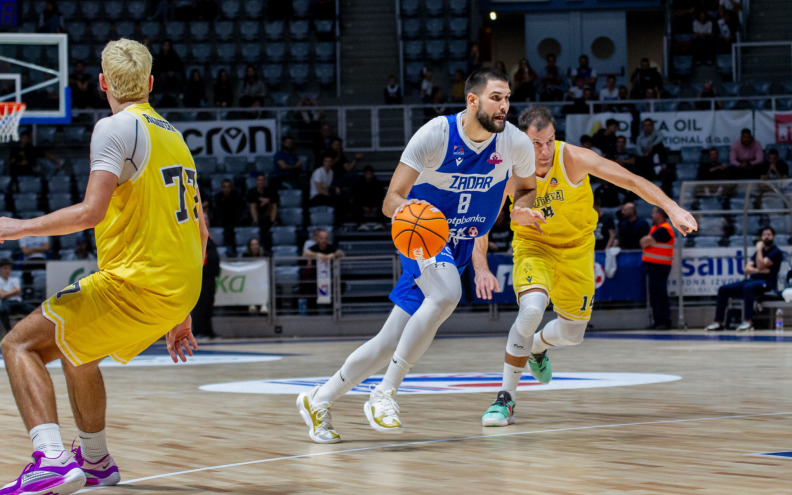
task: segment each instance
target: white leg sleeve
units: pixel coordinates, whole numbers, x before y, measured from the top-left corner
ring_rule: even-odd
[[[535,336],[533,344],[532,352],[538,354],[546,350],[551,347],[566,345],[578,345],[583,341],[585,331],[589,321],[569,320],[557,318],[550,322]]]
[[[518,315],[516,321],[516,328],[520,335],[526,338],[532,338],[539,326],[543,317],[548,301],[547,294],[541,291],[534,291],[526,293],[521,296],[519,301],[520,305]]]

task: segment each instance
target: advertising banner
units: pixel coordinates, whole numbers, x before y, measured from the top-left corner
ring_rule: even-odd
[[[317,304],[332,304],[332,291],[331,262],[322,260],[316,258],[317,292]]]
[[[91,273],[98,271],[97,260],[87,260],[85,261],[48,261],[46,271],[46,295],[49,297]]]
[[[261,155],[273,155],[275,151],[276,125],[275,119],[261,119],[259,120],[208,121],[184,122],[173,122],[174,126],[181,132],[193,156],[218,157],[240,156],[251,158]]]
[[[599,129],[604,128],[607,120],[612,118],[618,121],[619,125],[617,135],[623,136],[630,140],[633,117],[631,113],[599,113],[597,114],[574,114],[566,116],[566,131],[567,141],[575,145],[579,144],[581,136],[586,135],[593,136]]]
[[[774,143],[783,144],[792,144],[792,112],[757,111],[755,114],[755,137],[764,146]]]
[[[744,128],[753,129],[753,114],[751,110],[726,111],[648,112],[641,113],[641,120],[649,118],[655,122],[655,129],[661,131],[665,137],[664,143],[667,148],[674,150],[689,146],[711,147],[716,146],[727,146],[740,137],[740,131]]]
[[[216,283],[215,306],[237,306],[264,305],[267,309],[269,306],[270,289],[269,270],[269,259],[264,259],[259,261],[225,262],[220,262],[221,272]]]

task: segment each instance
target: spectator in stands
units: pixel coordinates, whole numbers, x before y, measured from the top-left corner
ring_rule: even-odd
[[[649,100],[653,100],[658,98],[659,96],[654,88],[647,88],[644,95],[644,98]]]
[[[69,253],[64,259],[68,261],[96,260],[96,256],[95,255],[90,247],[90,239],[88,235],[84,233],[77,237],[75,250]]]
[[[335,155],[328,151],[324,155],[322,159],[322,166],[316,169],[311,176],[310,183],[309,207],[318,206],[328,206],[335,207],[337,202],[337,192],[335,187],[333,187],[334,177],[333,166]]]
[[[445,93],[441,87],[435,86],[432,90],[431,107],[424,108],[425,121],[427,122],[432,119],[439,116],[448,115],[450,112],[447,106],[448,102]]]
[[[36,176],[40,174],[38,163],[39,158],[43,157],[55,164],[57,170],[61,170],[62,164],[60,158],[32,144],[31,134],[29,131],[20,132],[20,140],[17,146],[10,148],[8,174],[14,179],[20,176]]]
[[[330,148],[328,151],[333,157],[334,184],[339,187],[349,187],[356,179],[358,174],[357,170],[357,166],[363,157],[362,153],[356,153],[353,159],[349,160],[346,156],[343,150],[343,140],[339,137],[335,137],[331,142]]]
[[[658,95],[662,90],[663,84],[662,77],[656,68],[651,67],[648,58],[642,58],[639,66],[633,73],[630,79],[633,86],[631,96],[632,99],[641,99],[645,98],[647,89],[652,88]]]
[[[564,89],[565,85],[562,76],[563,71],[556,65],[556,55],[551,53],[546,56],[547,64],[540,75],[539,82],[539,92],[541,101],[562,101],[564,94]]]
[[[615,150],[611,159],[620,165],[635,173],[636,156],[627,149],[627,140],[625,136],[617,136],[615,143]]]
[[[725,330],[724,323],[726,310],[729,298],[743,297],[743,322],[737,327],[737,331],[750,331],[754,329],[752,323],[755,297],[777,288],[777,279],[783,257],[783,253],[774,243],[775,230],[768,226],[761,229],[761,239],[756,245],[756,251],[744,268],[744,272],[749,275],[748,279],[721,286],[718,290],[714,322],[706,327],[706,331],[716,331]]]
[[[606,87],[601,90],[599,94],[599,100],[605,102],[611,101],[615,101],[619,99],[619,89],[616,85],[616,78],[612,75],[607,75]]]
[[[719,152],[717,148],[710,148],[707,153],[707,159],[698,165],[697,180],[704,181],[712,180],[719,181],[728,180],[731,178],[728,170],[729,166],[721,161],[719,156]]]
[[[278,212],[278,195],[275,189],[267,186],[267,176],[263,173],[258,173],[256,179],[255,187],[251,188],[247,193],[246,200],[248,204],[251,221],[251,225],[260,227],[259,238],[265,252],[271,252],[271,238],[270,231],[272,226],[276,220]]]
[[[716,98],[719,96],[715,90],[712,81],[707,80],[702,83],[702,90],[699,92],[698,97],[700,99],[705,99]],[[696,110],[711,110],[712,101],[700,101],[696,103]],[[715,102],[715,109],[722,109],[723,106],[722,102]]]
[[[621,84],[618,88],[618,94],[617,103],[610,106],[616,112],[632,113],[636,110],[634,104],[630,103],[620,103],[624,100],[629,100],[629,95],[627,87]]]
[[[652,330],[667,330],[671,328],[671,316],[670,303],[667,291],[667,284],[673,262],[675,235],[666,213],[660,208],[654,207],[652,213],[652,226],[648,233],[640,239],[640,245],[643,250],[643,260],[647,278],[648,295],[652,311]]]
[[[302,256],[311,260],[316,259],[328,262],[340,258],[344,256],[344,252],[330,243],[330,236],[328,231],[324,229],[316,228],[313,233],[316,238],[316,243],[303,251]]]
[[[195,307],[192,312],[192,330],[195,337],[215,338],[215,334],[213,328],[212,319],[214,308],[216,285],[216,280],[220,273],[220,257],[215,240],[213,238],[210,231],[207,241],[202,272],[202,282],[201,291]],[[208,202],[204,200],[202,212],[206,223],[208,229],[210,225],[209,219],[210,215]]]
[[[217,74],[213,91],[213,99],[215,107],[232,107],[234,100],[234,90],[227,71],[224,69],[220,69]]]
[[[96,87],[94,81],[94,76],[85,73],[85,63],[81,60],[77,60],[74,65],[74,70],[72,74],[69,78],[69,86],[71,90],[73,108],[93,108],[96,97]]]
[[[261,244],[257,238],[250,238],[247,243],[246,250],[243,252],[242,257],[247,258],[255,258],[268,256],[263,248],[262,248]]]
[[[636,208],[633,202],[627,202],[620,207],[622,218],[618,225],[618,245],[623,249],[629,249],[636,250],[641,249],[640,240],[649,233],[650,227],[647,221],[637,216]]]
[[[239,88],[237,93],[239,98],[239,106],[244,107],[259,107],[263,105],[267,92],[266,86],[263,81],[259,78],[254,66],[250,64],[246,66],[245,75],[239,84]]]
[[[423,78],[421,82],[420,89],[422,103],[426,104],[431,102],[432,98],[432,92],[434,85],[433,75],[430,70],[426,70],[423,75]]]
[[[717,45],[717,52],[727,54],[731,53],[732,44],[736,41],[736,34],[738,31],[739,27],[735,21],[735,16],[730,11],[726,10],[718,14],[719,15],[717,23],[718,29],[718,36],[716,41]]]
[[[37,32],[42,33],[66,33],[65,22],[62,14],[60,13],[54,0],[49,0],[45,2],[43,13],[40,14],[37,28]]]
[[[569,101],[578,100],[583,98],[583,92],[585,88],[585,82],[583,78],[577,76],[573,76],[573,82],[572,86],[568,89],[567,94],[567,100]]]
[[[482,65],[480,58],[480,51],[479,46],[476,42],[472,42],[469,47],[469,52],[467,62],[467,74],[470,74],[476,70],[480,69]]]
[[[166,77],[175,79],[179,84],[183,85],[185,81],[185,71],[183,61],[176,51],[172,47],[172,42],[166,39],[162,44],[159,52],[154,58],[152,68],[152,74],[155,78],[159,78],[160,81],[164,81]]]
[[[236,252],[236,244],[234,227],[242,224],[245,213],[245,203],[243,197],[234,189],[230,179],[224,179],[221,184],[221,190],[214,195],[213,208],[215,213],[214,224],[224,229],[224,240],[223,245],[228,246],[230,251]]]
[[[330,125],[326,123],[321,125],[318,136],[314,140],[312,146],[316,162],[321,164],[321,161],[326,151],[329,150],[334,136]]]
[[[318,105],[315,93],[306,93],[302,95],[298,104],[298,110],[294,112],[297,121],[296,126],[299,131],[299,135],[303,141],[307,141],[312,140],[318,133],[321,126],[321,122],[324,117],[324,112],[317,109]]]
[[[452,84],[451,101],[455,103],[464,103],[466,94],[465,93],[465,82],[466,82],[464,73],[461,69],[457,69],[454,73]]]
[[[388,105],[397,105],[402,103],[402,99],[401,90],[400,86],[395,75],[390,75],[387,83],[383,91],[385,104]]]
[[[185,107],[190,108],[198,108],[207,106],[206,95],[206,89],[203,77],[199,69],[193,69],[190,74],[190,76],[185,89],[183,102]]]
[[[654,122],[648,118],[642,122],[643,132],[636,139],[636,145],[640,154],[636,160],[636,173],[649,180],[657,180],[662,182],[661,187],[666,194],[670,196],[673,194],[672,189],[673,182],[675,179],[675,170],[666,164],[667,156],[667,150],[663,144],[664,136],[660,131],[655,129]]]
[[[19,239],[19,246],[23,256],[23,261],[36,261],[41,263],[30,264],[30,263],[25,264],[25,269],[45,268],[47,266],[42,261],[49,257],[50,244],[48,236],[27,236]]]
[[[731,145],[730,152],[730,164],[734,169],[734,178],[751,179],[758,179],[762,172],[762,165],[764,161],[764,154],[761,143],[754,139],[750,129],[744,128],[741,132],[740,140],[736,141]]]
[[[311,232],[311,238],[306,240],[303,245],[302,252],[306,251],[312,246],[316,245],[319,235],[320,228],[316,227]]]
[[[657,155],[661,155],[661,146],[662,148],[662,155],[665,156],[665,152],[663,142],[664,137],[661,131],[656,130],[653,120],[647,117],[642,123],[643,133],[636,138],[636,146],[643,157],[650,159]]]
[[[789,177],[789,169],[787,164],[782,160],[780,158],[778,150],[773,148],[768,151],[766,155],[766,159],[763,166],[763,172],[760,178],[763,180],[772,179],[780,179]]]
[[[611,208],[620,206],[623,202],[622,194],[624,190],[607,181],[601,181],[599,187],[593,192],[594,202],[606,208]]]
[[[0,260],[0,321],[2,324],[2,329],[0,329],[0,338],[11,330],[10,317],[11,314],[27,314],[35,310],[34,306],[22,302],[20,278],[11,276],[12,263],[7,258]]]
[[[168,20],[171,15],[171,0],[161,0],[157,1],[155,0],[154,4],[154,12],[147,20],[152,21],[158,19],[165,25],[168,25]]]
[[[580,145],[581,147],[592,151],[601,156],[604,155],[600,149],[593,146],[593,141],[592,137],[585,133],[580,139]]]
[[[488,252],[495,253],[509,253],[511,250],[511,243],[513,236],[513,232],[510,226],[510,215],[508,205],[505,205],[500,211],[493,226],[488,234]]]
[[[738,0],[719,0],[719,12],[722,14],[727,12],[734,16],[741,10],[742,6],[742,2]]]
[[[593,207],[598,215],[598,221],[597,226],[594,232],[595,238],[595,251],[603,251],[613,246],[616,240],[616,227],[613,215],[604,213],[600,204],[596,200]],[[606,181],[603,181],[603,185],[607,183],[610,184]]]
[[[617,138],[616,134],[619,125],[617,120],[613,119],[607,119],[605,127],[598,130],[592,138],[592,145],[601,150],[603,156],[610,158],[614,156],[616,152],[616,146]]]
[[[537,75],[531,67],[529,61],[524,57],[519,63],[518,69],[513,76],[514,83],[512,91],[512,101],[518,102],[531,101],[536,101],[535,88],[537,79]]]
[[[676,33],[691,33],[692,23],[696,9],[695,0],[673,0],[672,5],[672,13],[673,17],[672,22],[672,30]]]
[[[294,140],[291,136],[287,135],[282,137],[282,148],[273,156],[274,169],[271,175],[272,183],[272,187],[277,190],[281,188],[284,184],[292,188],[298,188],[301,186],[304,163],[294,151],[295,147]]]
[[[576,76],[583,79],[584,84],[595,88],[597,81],[597,72],[589,66],[589,59],[587,55],[580,55],[579,60],[579,66],[576,68],[571,70],[570,75],[573,79]]]
[[[693,59],[696,65],[703,63],[711,65],[714,59],[715,53],[715,39],[713,29],[713,24],[706,12],[701,11],[693,22],[692,28],[694,36],[692,48]]]
[[[385,219],[381,212],[383,202],[385,194],[384,186],[374,173],[373,167],[367,164],[363,169],[361,177],[357,179],[352,190],[352,196],[355,213],[358,223],[362,225],[367,224],[378,224],[381,226]],[[369,228],[373,228],[375,225],[370,225]]]

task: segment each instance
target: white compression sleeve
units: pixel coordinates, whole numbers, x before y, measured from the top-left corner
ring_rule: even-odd
[[[535,336],[532,349],[533,353],[538,354],[546,350],[551,347],[566,345],[578,345],[583,341],[585,331],[589,321],[569,320],[557,318],[550,322]]]

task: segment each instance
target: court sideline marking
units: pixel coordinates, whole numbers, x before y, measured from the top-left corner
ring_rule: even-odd
[[[483,435],[410,442],[364,447],[334,451],[303,454],[264,459],[198,468],[138,478],[121,482],[119,485],[131,484],[154,479],[176,476],[211,470],[216,470],[262,463],[348,453],[404,447],[440,443],[513,436],[546,433],[574,431],[594,429],[680,423],[717,420],[750,418],[787,415],[792,415],[792,412],[779,412],[773,413],[682,419],[599,425],[515,432],[511,432]],[[113,487],[98,487],[82,490],[76,493],[81,493]]]

